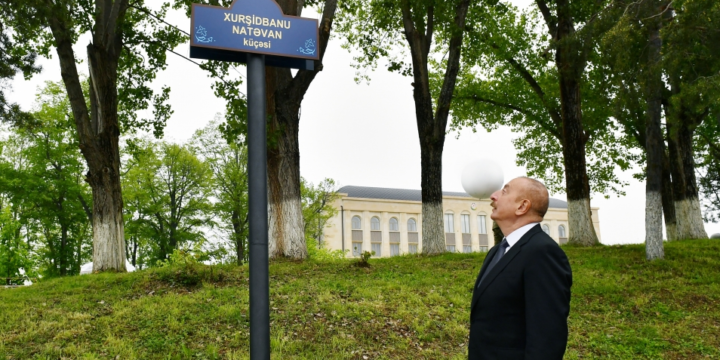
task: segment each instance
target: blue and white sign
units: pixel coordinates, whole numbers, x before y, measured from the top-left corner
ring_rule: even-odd
[[[277,66],[303,68],[312,67],[312,61],[301,60],[319,60],[318,37],[318,20],[284,15],[279,5],[273,0],[235,0],[229,8],[197,4],[192,4],[191,27],[191,57],[216,60],[245,62],[244,52],[268,55],[267,62],[269,66]]]

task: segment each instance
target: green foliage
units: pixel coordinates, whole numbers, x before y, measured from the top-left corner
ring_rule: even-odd
[[[529,176],[543,179],[551,192],[565,192],[565,178],[560,107],[559,78],[555,62],[556,43],[549,35],[540,11],[534,6],[523,11],[509,4],[501,3],[494,7],[486,6],[473,7],[469,13],[466,50],[463,54],[462,67],[454,97],[452,131],[470,127],[476,132],[479,127],[491,132],[501,126],[508,126],[518,135],[513,141],[517,153],[517,164],[526,168]],[[585,58],[578,63],[582,71],[581,93],[582,125],[588,140],[585,146],[588,176],[592,192],[624,194],[622,189],[627,183],[618,178],[617,170],[626,171],[639,159],[637,152],[627,151],[626,140],[617,135],[618,127],[611,119],[612,111],[605,73],[596,65],[600,56],[595,45],[597,38],[612,22],[612,17],[604,2],[581,1],[573,5],[574,19],[583,27],[569,41],[575,41]],[[440,85],[436,80],[432,85],[438,89]]]
[[[0,276],[8,278],[17,278],[21,276],[20,269],[28,269],[32,271],[34,267],[31,256],[31,246],[23,237],[21,232],[23,227],[18,218],[18,214],[9,206],[0,206]]]
[[[338,209],[333,206],[338,197],[337,190],[337,186],[334,180],[327,178],[315,185],[301,178],[301,196],[302,210],[305,228],[305,237],[309,239],[314,239],[316,243],[322,243],[323,233],[328,220],[337,214]]]
[[[139,241],[138,247],[146,252],[140,258],[144,264],[150,264],[167,259],[173,251],[185,245],[205,240],[205,235],[201,228],[204,226],[213,227],[212,205],[209,199],[211,194],[212,172],[209,165],[199,159],[193,149],[187,146],[163,142],[154,142],[146,140],[134,140],[126,167],[128,169],[123,181],[124,194],[127,204],[125,212],[129,235]]]
[[[413,76],[413,65],[409,55],[410,50],[403,23],[402,6],[400,1],[375,0],[362,0],[358,1],[347,1],[339,3],[339,11],[336,17],[335,29],[346,40],[342,46],[349,51],[355,50],[361,53],[354,57],[353,67],[357,70],[355,82],[370,81],[367,70],[374,71],[381,62],[390,71],[406,76]],[[432,13],[433,32],[428,40],[431,42],[429,50],[432,55],[440,59],[447,55],[449,39],[457,30],[455,23],[457,1],[421,0],[411,0],[407,2],[415,28],[424,33],[427,25],[427,14]],[[439,88],[432,88],[435,100],[439,94]],[[427,64],[414,64],[418,67],[427,69]]]
[[[359,267],[370,267],[369,260],[371,257],[375,255],[375,251],[363,251],[360,255],[360,256],[357,260],[356,265]]]
[[[337,186],[334,180],[327,178],[315,185],[301,178],[301,203],[305,229],[304,229],[309,258],[321,261],[327,261],[343,259],[346,253],[341,250],[329,250],[326,243],[323,242],[325,228],[328,221],[338,213],[338,209],[333,205],[338,198]]]
[[[144,0],[131,2],[122,18],[118,20],[119,33],[122,43],[118,65],[118,110],[121,132],[134,132],[138,130],[153,130],[156,136],[161,136],[166,122],[172,112],[168,103],[170,88],[162,87],[158,93],[149,86],[160,71],[167,67],[167,51],[187,41],[187,37],[175,28],[166,26],[163,21],[170,7],[169,3],[153,3],[151,8]],[[76,41],[83,34],[93,34],[97,32],[95,1],[81,0],[64,0],[53,2],[50,7],[46,2],[39,0],[1,0],[0,5],[0,21],[13,31],[14,51],[20,54],[36,54],[48,58],[52,57],[56,44],[49,25],[53,20],[64,24],[71,40]],[[137,115],[152,107],[153,117],[141,118]],[[26,78],[32,73],[25,70]]]
[[[705,222],[716,222],[720,221],[720,117],[715,121],[706,121],[697,131],[696,151],[699,159],[698,166],[700,193],[703,199],[703,214]]]
[[[211,122],[204,128],[196,132],[191,140],[190,145],[210,168],[214,179],[211,191],[215,200],[213,207],[213,212],[218,221],[218,227],[229,241],[223,241],[222,244],[229,244],[233,249],[233,253],[236,263],[241,264],[247,260],[247,240],[249,231],[248,220],[248,189],[247,166],[247,147],[240,141],[226,141],[220,125],[220,117],[216,116],[215,120]]]
[[[31,272],[38,269],[47,276],[78,274],[81,264],[89,258],[91,251],[90,224],[86,199],[90,199],[90,192],[83,179],[85,169],[73,129],[68,100],[60,84],[48,82],[38,95],[33,115],[34,123],[21,127],[16,127],[0,147],[4,149],[0,155],[0,198],[6,198],[5,207],[0,206],[6,220],[2,222],[4,240],[15,244],[12,248],[21,250],[25,260],[10,267],[9,272],[16,272],[20,266]]]
[[[196,285],[183,285],[176,276],[181,267],[170,266],[126,274],[97,274],[44,281],[27,288],[0,290],[0,356],[12,359],[77,358],[165,359],[196,357],[200,358],[247,359],[249,338],[248,266],[197,266]],[[271,288],[271,351],[278,359],[356,359],[364,357],[382,359],[467,359],[468,318],[473,285],[486,253],[460,254],[447,253],[436,256],[403,256],[373,259],[370,269],[353,266],[354,258],[338,262],[275,261],[270,264]],[[685,359],[720,357],[720,310],[716,305],[720,299],[720,259],[720,242],[713,240],[667,242],[665,260],[645,262],[643,245],[592,247],[564,247],[574,272],[566,359]]]
[[[316,239],[312,238],[306,238],[306,242],[308,249],[308,258],[314,261],[322,262],[335,261],[343,261],[345,257],[348,250],[343,251],[341,250],[331,250],[325,245],[320,245]]]

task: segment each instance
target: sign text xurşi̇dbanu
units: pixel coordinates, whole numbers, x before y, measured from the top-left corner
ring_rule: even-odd
[[[271,19],[252,15],[248,15],[225,13],[224,21],[241,23],[247,26],[233,26],[232,33],[234,34],[251,36],[268,38],[269,39],[282,39],[282,31],[259,28],[256,26],[271,27],[281,29],[291,29],[291,21],[289,20]],[[251,39],[250,38],[249,42],[256,42]],[[245,43],[249,41],[246,38]]]

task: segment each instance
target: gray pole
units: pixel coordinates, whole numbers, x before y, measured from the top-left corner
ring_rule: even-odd
[[[250,304],[250,359],[255,360],[270,360],[269,294],[268,228],[267,193],[266,110],[265,75],[265,56],[247,53],[247,68],[248,130],[249,224],[249,282]]]

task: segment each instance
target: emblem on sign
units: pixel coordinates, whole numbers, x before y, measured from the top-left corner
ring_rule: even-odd
[[[476,203],[471,203],[471,207],[470,205],[471,210],[476,210],[477,208],[477,207]]]

